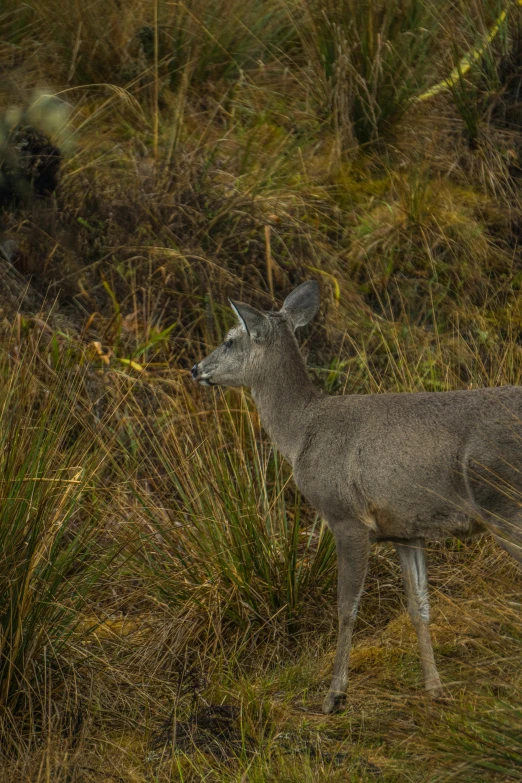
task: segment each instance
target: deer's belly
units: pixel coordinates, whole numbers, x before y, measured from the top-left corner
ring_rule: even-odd
[[[411,538],[421,538],[431,540],[443,539],[448,537],[467,538],[483,533],[485,529],[484,525],[477,519],[472,517],[464,511],[447,510],[438,510],[435,514],[433,510],[411,516],[407,514],[399,515],[392,509],[382,508],[371,506],[359,514],[359,519],[368,529],[373,538],[377,540],[387,540]]]
[[[406,484],[402,487],[388,485],[371,487],[367,482],[355,476],[350,480],[342,480],[332,474],[326,477],[306,471],[305,473],[297,471],[295,475],[296,483],[306,498],[327,521],[335,526],[359,522],[367,528],[372,538],[380,540],[413,538],[438,539],[449,537],[467,538],[483,532],[485,528],[464,499],[446,486],[446,498],[440,491],[440,487],[433,490],[429,487],[414,486]]]

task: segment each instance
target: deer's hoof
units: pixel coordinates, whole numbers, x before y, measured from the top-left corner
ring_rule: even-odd
[[[446,694],[443,687],[440,682],[427,687],[426,690],[429,697],[436,700],[438,699],[442,699],[446,698]]]
[[[323,714],[334,714],[342,711],[346,705],[347,697],[345,693],[333,692],[328,692],[323,702],[322,708]]]

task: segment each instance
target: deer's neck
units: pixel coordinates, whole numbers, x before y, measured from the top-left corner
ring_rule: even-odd
[[[296,344],[294,349],[281,362],[281,357],[270,366],[264,366],[252,386],[252,393],[263,426],[278,449],[293,466],[302,446],[310,405],[321,393],[314,387],[308,375],[305,364]]]

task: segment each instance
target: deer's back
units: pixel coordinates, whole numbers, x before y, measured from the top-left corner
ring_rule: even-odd
[[[415,393],[322,397],[310,406],[303,447],[294,465],[295,478],[302,492],[332,525],[357,518],[378,537],[439,537],[449,535],[469,535],[479,530],[489,514],[512,518],[522,497],[516,497],[516,489],[522,487],[522,387],[495,388],[436,393]]]

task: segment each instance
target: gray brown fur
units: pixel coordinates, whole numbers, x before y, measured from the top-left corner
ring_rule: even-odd
[[[352,631],[365,578],[370,547],[373,540],[393,540],[400,559],[410,615],[417,632],[426,689],[436,695],[442,688],[435,664],[429,629],[429,609],[424,549],[425,541],[455,536],[465,537],[489,530],[506,550],[522,563],[522,427],[522,387],[505,387],[448,392],[329,396],[312,386],[293,331],[313,318],[319,306],[319,288],[312,280],[292,291],[279,313],[262,313],[245,304],[232,303],[239,321],[220,347],[193,368],[193,378],[207,385],[244,386],[251,388],[264,428],[291,465],[297,486],[312,505],[324,516],[335,538],[338,558],[338,599],[339,635],[332,682],[322,708],[327,714],[340,708],[345,700]]]

